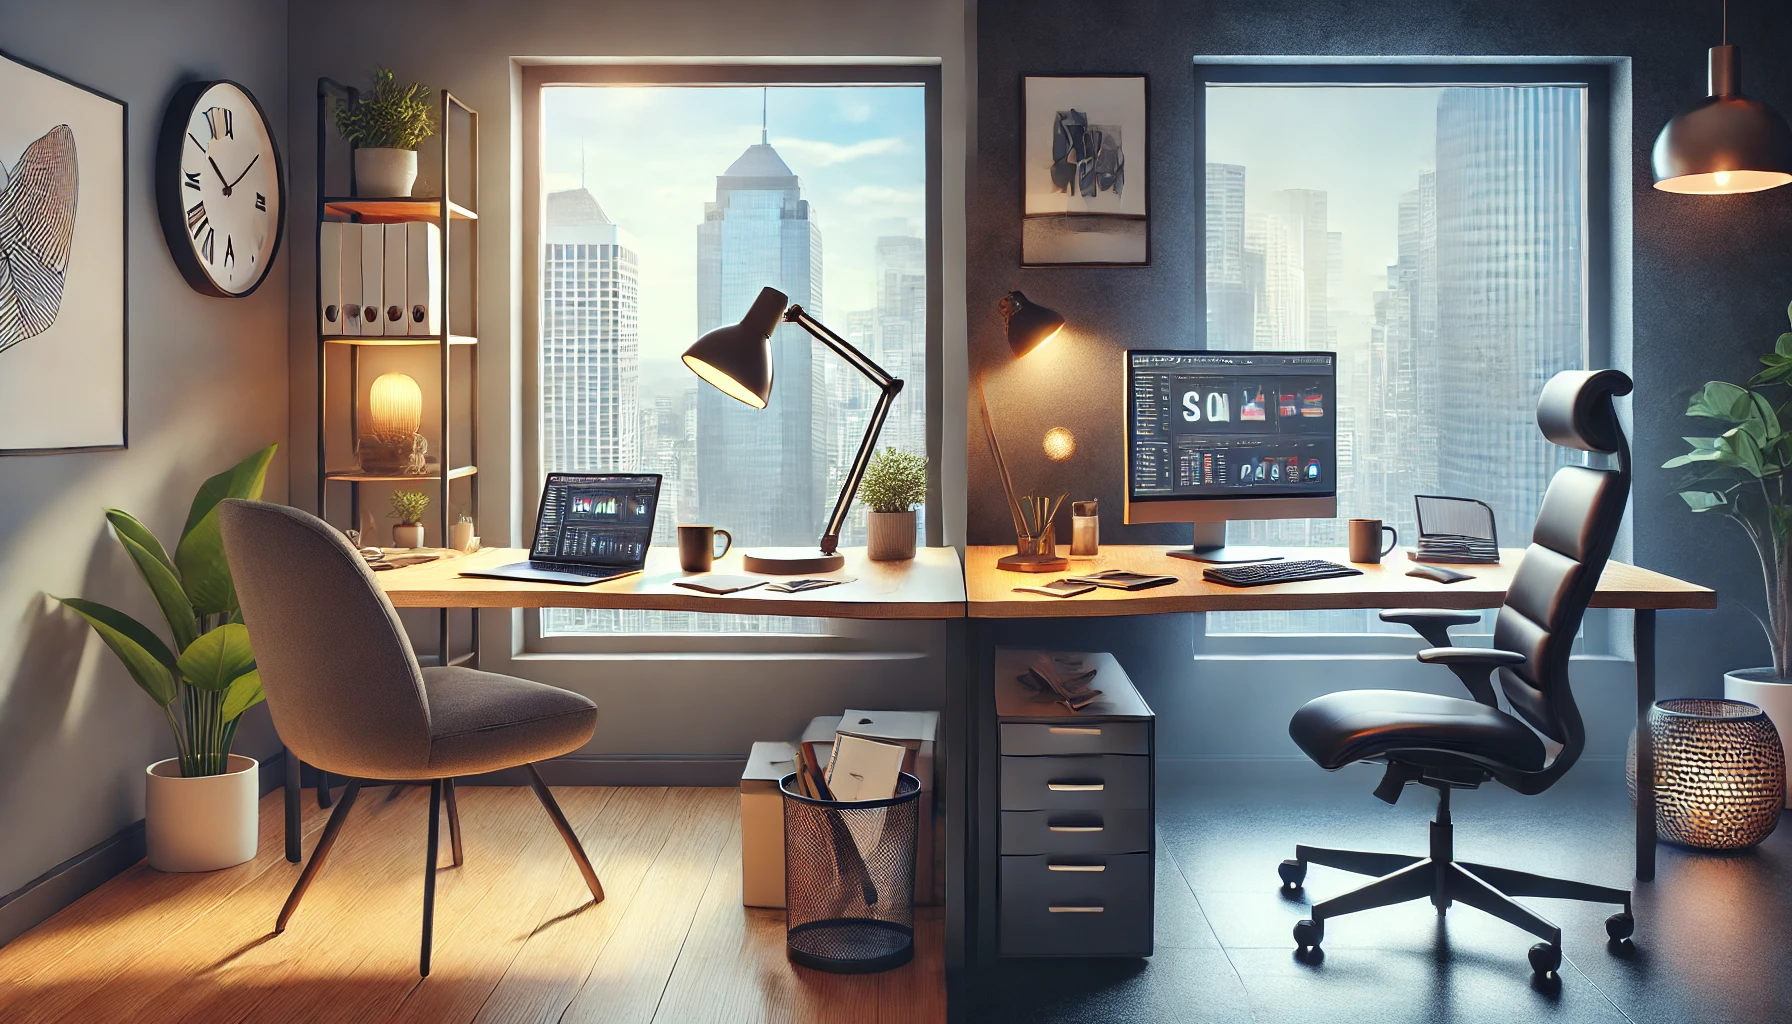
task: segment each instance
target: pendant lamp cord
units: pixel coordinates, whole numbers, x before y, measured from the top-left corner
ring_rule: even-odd
[[[1722,28],[1721,32],[1723,45],[1728,45],[1727,38],[1727,0],[1722,0]]]

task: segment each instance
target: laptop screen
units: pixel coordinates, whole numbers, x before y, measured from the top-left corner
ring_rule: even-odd
[[[659,474],[586,474],[550,473],[546,479],[530,559],[640,569],[645,559],[653,530],[661,479]]]

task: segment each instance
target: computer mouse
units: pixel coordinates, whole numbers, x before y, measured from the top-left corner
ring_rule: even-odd
[[[1472,575],[1434,565],[1421,564],[1413,567],[1405,574],[1412,577],[1429,579],[1444,584],[1454,583],[1474,578]]]

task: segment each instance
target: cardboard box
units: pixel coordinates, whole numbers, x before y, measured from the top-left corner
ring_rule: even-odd
[[[754,742],[741,782],[741,794],[743,903],[747,906],[785,908],[785,868],[782,799],[778,780],[796,769],[797,750],[790,742]]]
[[[915,898],[916,904],[940,904],[944,902],[943,819],[936,817],[935,785],[935,758],[939,713],[934,711],[868,711],[848,709],[843,715],[814,717],[802,734],[801,741],[818,743],[817,756],[825,762],[834,735],[839,732],[906,746],[910,752],[903,769],[917,777],[921,787],[916,860]]]

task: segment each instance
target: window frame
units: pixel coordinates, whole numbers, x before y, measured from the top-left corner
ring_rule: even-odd
[[[545,191],[542,187],[542,90],[561,86],[911,86],[923,89],[924,207],[927,276],[924,411],[928,482],[924,513],[926,545],[943,544],[945,511],[942,506],[943,348],[942,67],[936,60],[887,58],[871,63],[816,63],[794,58],[776,62],[560,61],[519,65],[520,96],[518,180],[521,287],[520,317],[521,474],[518,481],[522,535],[532,535],[539,506],[542,480],[540,349]],[[823,618],[816,633],[662,633],[643,635],[542,635],[540,609],[520,611],[520,655],[576,657],[593,655],[726,657],[737,654],[870,652],[914,645],[913,631],[899,624]]]
[[[1407,86],[1433,88],[1456,86],[1565,86],[1585,89],[1583,120],[1583,265],[1586,368],[1595,369],[1616,365],[1613,260],[1615,219],[1620,201],[1629,206],[1614,175],[1614,79],[1626,73],[1620,62],[1570,58],[1459,59],[1369,58],[1286,58],[1203,56],[1194,59],[1194,249],[1206,263],[1206,91],[1213,86]],[[1194,634],[1194,656],[1231,657],[1275,652],[1292,656],[1410,657],[1418,640],[1396,633],[1274,634],[1210,633],[1205,615]],[[1629,618],[1603,609],[1589,609],[1575,647],[1576,656],[1609,657],[1629,650]],[[1468,645],[1488,645],[1491,631],[1458,632],[1457,637]],[[1198,309],[1207,309],[1206,274],[1194,274]],[[1198,348],[1207,349],[1206,316],[1197,318]],[[1513,536],[1529,537],[1527,525]]]

